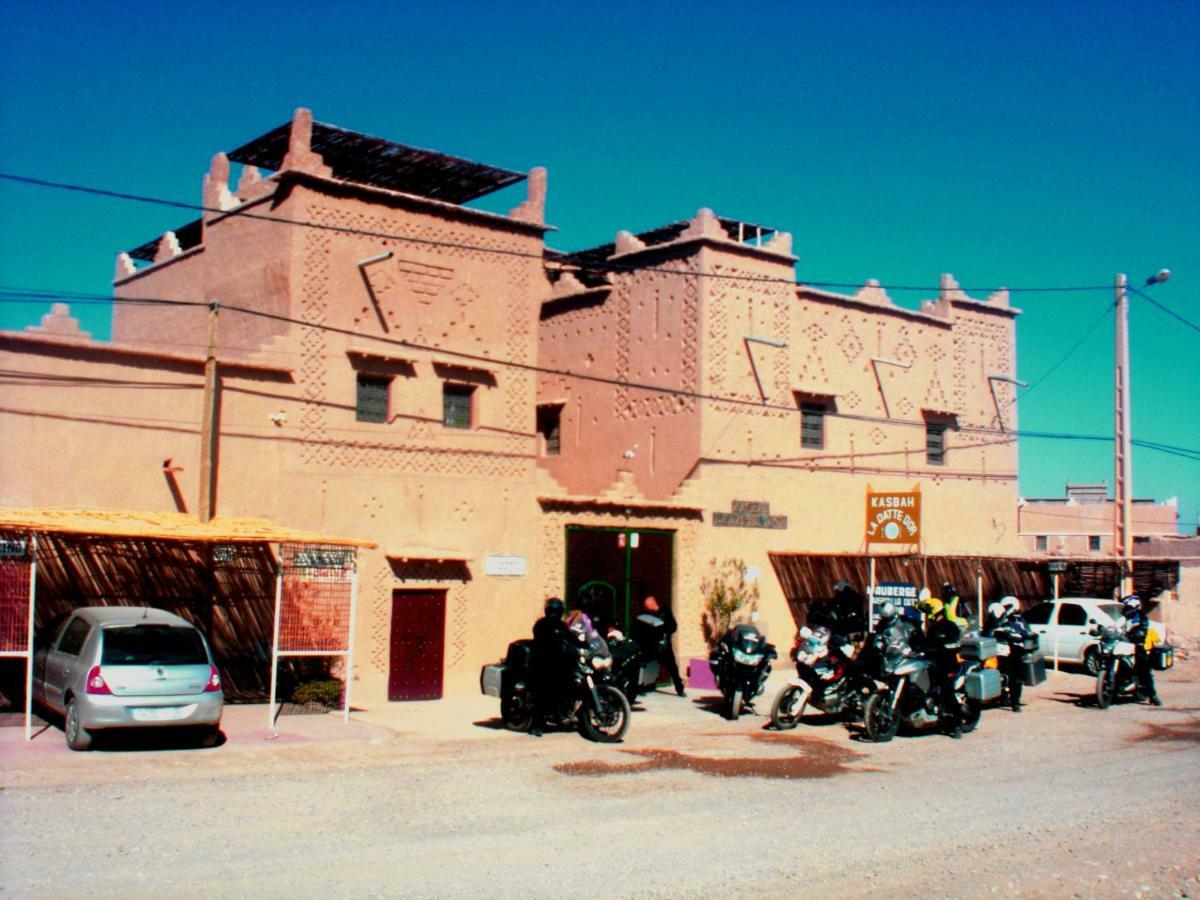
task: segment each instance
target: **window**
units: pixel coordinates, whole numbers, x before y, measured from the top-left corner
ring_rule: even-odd
[[[561,424],[562,404],[542,405],[537,408],[537,430],[542,439],[542,447],[544,455],[559,455],[561,451]]]
[[[1054,608],[1052,603],[1047,602],[1043,602],[1034,606],[1023,615],[1028,624],[1033,624],[1044,625],[1048,623],[1050,615]]]
[[[1101,550],[1101,537],[1098,535],[1091,535],[1088,539],[1088,549],[1093,552]]]
[[[926,428],[926,448],[927,464],[940,466],[945,465],[948,451],[946,435],[948,430],[958,427],[955,416],[944,414],[925,412]]]
[[[359,373],[357,377],[357,388],[355,412],[356,420],[361,422],[386,423],[388,418],[388,398],[391,378]]]
[[[801,448],[806,449],[825,449],[825,420],[826,416],[836,413],[835,397],[831,395],[818,395],[795,392],[794,397],[801,414]]]
[[[193,665],[209,663],[208,655],[199,632],[193,627],[155,625],[114,626],[104,630],[101,663],[116,665]]]
[[[804,449],[823,449],[825,444],[824,437],[824,419],[828,411],[827,403],[815,401],[802,401],[801,406],[801,444]]]
[[[473,423],[473,401],[474,387],[467,385],[448,383],[443,383],[443,423],[445,427],[465,429],[471,428]]]
[[[1072,603],[1064,603],[1060,609],[1058,617],[1058,624],[1068,626],[1082,626],[1086,624],[1087,620],[1087,614],[1083,607]]]
[[[927,463],[931,465],[944,465],[946,454],[945,434],[947,430],[946,423],[931,423],[926,424],[926,441]]]
[[[74,618],[66,628],[59,642],[57,651],[74,656],[78,656],[90,631],[90,627],[87,622],[80,618]]]
[[[1035,550],[1039,552],[1046,552],[1048,549],[1048,537],[1045,535],[1037,535],[1035,538]]]

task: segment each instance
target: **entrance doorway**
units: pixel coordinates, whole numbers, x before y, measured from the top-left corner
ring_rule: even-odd
[[[443,672],[445,629],[446,590],[409,590],[393,590],[390,640],[388,701],[440,699],[443,695]]]
[[[601,616],[627,631],[633,618],[641,612],[644,599],[653,594],[662,606],[671,606],[673,579],[673,531],[567,526],[566,592],[564,599],[569,607],[576,608],[583,597],[590,596],[596,604]]]

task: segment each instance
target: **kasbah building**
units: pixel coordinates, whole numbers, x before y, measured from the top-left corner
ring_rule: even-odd
[[[797,284],[791,235],[700,211],[693,218],[637,235],[619,231],[613,244],[564,255],[546,247],[546,171],[528,172],[528,198],[505,216],[464,205],[526,176],[320,124],[299,109],[291,121],[229,153],[217,153],[204,179],[202,217],[118,256],[113,295],[119,300],[217,301],[219,306],[115,303],[111,344],[92,341],[60,306],[37,328],[1,333],[0,506],[196,514],[206,468],[200,443],[210,322],[220,384],[210,502],[217,519],[247,517],[360,541],[354,663],[354,705],[478,692],[478,668],[502,655],[509,641],[527,635],[546,597],[596,592],[622,620],[650,594],[670,601],[680,624],[675,650],[681,660],[704,656],[702,583],[725,558],[744,561],[773,641],[789,644],[797,611],[847,573],[865,588],[867,555],[910,568],[908,581],[937,586],[964,559],[1025,560],[1018,524],[1014,309],[1005,290],[981,299],[967,297],[950,276],[919,310],[900,308],[874,282],[847,296]],[[864,524],[869,491],[919,495],[920,545],[867,545]],[[271,639],[255,633],[241,652]]]

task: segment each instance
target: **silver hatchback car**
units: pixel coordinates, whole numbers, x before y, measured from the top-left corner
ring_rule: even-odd
[[[215,736],[224,710],[221,678],[202,632],[180,617],[156,608],[115,607],[83,607],[72,612],[50,635],[47,643],[36,652],[34,662],[33,700],[64,716],[65,741],[72,750],[88,750],[95,731],[112,728],[156,726],[201,726]]]

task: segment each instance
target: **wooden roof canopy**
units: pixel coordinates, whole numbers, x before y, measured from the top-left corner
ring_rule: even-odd
[[[433,151],[413,147],[314,121],[312,125],[311,150],[320,155],[338,179],[388,189],[456,204],[462,204],[524,180],[526,174],[479,163]],[[228,153],[231,161],[274,171],[279,169],[288,150],[292,124],[290,121]]]

